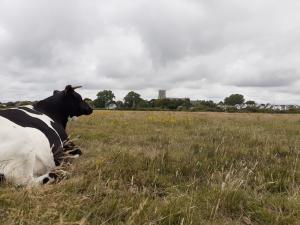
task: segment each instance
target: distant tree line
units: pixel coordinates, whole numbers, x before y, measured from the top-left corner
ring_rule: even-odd
[[[115,109],[130,109],[149,110],[153,109],[160,110],[168,110],[189,109],[192,105],[190,99],[186,98],[170,99],[172,98],[160,99],[155,99],[147,100],[142,98],[140,94],[133,91],[130,91],[123,99],[123,101],[115,101],[115,97],[114,93],[110,90],[104,90],[97,93],[97,98],[94,100],[88,99],[84,99],[95,108],[104,109],[114,108]]]
[[[18,107],[26,105],[32,105],[32,104],[36,102],[34,101],[18,101],[14,102],[10,101],[11,102],[1,103],[0,101],[0,109],[3,108],[7,108]]]
[[[286,106],[279,106],[268,104],[258,104],[252,100],[245,100],[244,96],[240,94],[233,94],[225,98],[222,102],[216,103],[210,100],[200,100],[192,101],[188,98],[175,98],[155,99],[147,100],[142,98],[140,94],[133,91],[128,92],[121,102],[121,100],[116,101],[114,93],[110,90],[103,90],[98,92],[94,100],[88,98],[83,99],[96,109],[104,109],[127,110],[161,110],[184,111],[198,111],[221,112],[248,112],[283,113],[300,113],[300,107],[292,105]],[[0,108],[7,108],[33,104],[35,102],[27,101],[18,101],[14,102],[0,103]]]
[[[233,94],[227,97],[222,102],[216,103],[210,100],[200,100],[192,101],[188,98],[175,98],[155,99],[147,100],[142,98],[141,95],[131,90],[123,99],[123,101],[115,101],[115,97],[114,93],[110,90],[105,90],[98,92],[96,100],[93,100],[88,99],[88,102],[95,108],[102,109],[137,110],[156,110],[199,111],[224,112],[255,112],[278,113],[300,113],[300,109],[295,106],[291,106],[284,110],[277,108],[272,108],[270,104],[258,104],[252,100],[245,100],[244,96],[240,94]]]

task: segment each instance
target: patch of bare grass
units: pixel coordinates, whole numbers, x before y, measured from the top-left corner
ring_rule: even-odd
[[[81,137],[75,142],[82,147],[84,155],[67,168],[68,177],[57,184],[30,189],[13,187],[8,185],[0,185],[0,224],[158,224],[293,224],[300,224],[300,193],[299,147],[300,115],[240,114],[168,112],[141,112],[97,111],[92,115],[69,125],[69,131],[73,137]]]

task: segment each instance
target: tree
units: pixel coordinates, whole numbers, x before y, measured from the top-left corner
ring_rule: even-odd
[[[124,103],[121,101],[117,101],[116,104],[118,109],[122,109],[124,107]]]
[[[149,103],[152,107],[166,109],[175,110],[179,107],[183,108],[187,108],[191,107],[191,103],[189,98],[173,99],[167,98],[165,99],[152,99]]]
[[[141,99],[141,101],[139,101],[138,106],[140,108],[150,108],[151,106],[150,102],[144,99]]]
[[[8,107],[12,107],[16,106],[16,103],[12,102],[7,102],[6,105]]]
[[[231,96],[225,98],[224,101],[225,105],[229,105],[233,106],[237,104],[243,104],[245,101],[244,96],[240,94],[234,94],[230,95]]]
[[[94,107],[94,103],[93,100],[89,99],[91,98],[86,98],[85,97],[84,102],[88,103],[91,107]]]
[[[105,108],[105,105],[108,103],[112,102],[115,97],[114,93],[110,90],[104,90],[99,92],[98,91],[97,97],[94,101],[94,106],[98,108]]]
[[[247,103],[245,104],[250,105],[255,105],[256,104],[255,101],[249,100],[245,102]]]
[[[205,107],[209,108],[213,108],[217,107],[217,104],[210,100],[209,101],[203,100],[199,100],[195,102],[194,105],[194,106],[199,107],[205,106]]]
[[[136,108],[142,100],[143,99],[139,96],[141,95],[135,92],[131,91],[124,97],[124,103],[125,107],[130,108]]]
[[[32,105],[32,102],[30,101],[17,101],[15,104],[16,108],[17,107],[28,105]]]

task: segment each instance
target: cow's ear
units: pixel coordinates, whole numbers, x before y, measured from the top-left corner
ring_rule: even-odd
[[[71,85],[67,85],[65,88],[64,92],[66,96],[67,95],[72,94],[74,91],[73,87]]]
[[[53,95],[55,95],[59,93],[61,91],[55,90],[53,91]]]

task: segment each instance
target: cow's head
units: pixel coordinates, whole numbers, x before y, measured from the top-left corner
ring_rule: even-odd
[[[83,100],[80,94],[79,94],[74,90],[80,87],[72,87],[71,85],[67,85],[65,89],[64,90],[60,92],[54,91],[54,95],[59,94],[62,96],[63,102],[63,107],[65,112],[71,117],[84,115],[88,115],[92,113],[94,111],[93,110],[89,105],[89,104],[84,101]]]
[[[53,95],[43,100],[37,102],[33,105],[34,109],[40,112],[45,114],[51,118],[56,122],[60,123],[65,128],[69,117],[71,117],[91,114],[93,111],[91,107],[87,103],[83,101],[81,96],[74,90],[80,87],[72,87],[71,85],[67,85],[64,90],[60,91],[53,91]]]

